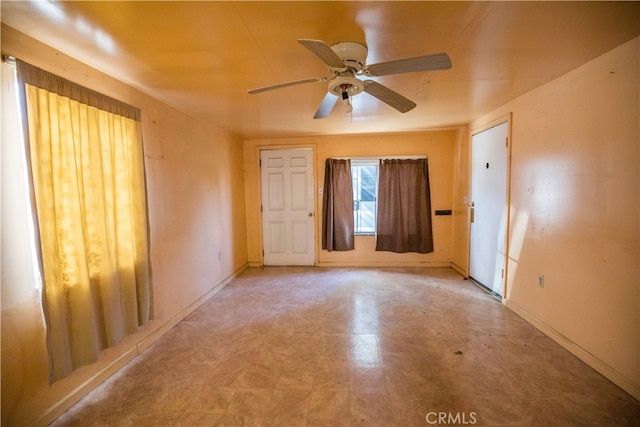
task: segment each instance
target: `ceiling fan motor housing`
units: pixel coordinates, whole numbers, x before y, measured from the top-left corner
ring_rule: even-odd
[[[329,92],[337,96],[341,96],[345,92],[350,96],[356,95],[360,93],[364,90],[364,86],[363,82],[355,77],[356,73],[362,70],[366,63],[368,49],[366,45],[356,42],[340,42],[330,46],[332,50],[336,53],[345,64],[346,70],[333,70],[338,75],[329,82]]]
[[[361,43],[355,42],[340,42],[330,46],[332,50],[336,53],[345,64],[347,68],[355,70],[355,72],[360,72],[365,65],[368,52],[367,46]]]

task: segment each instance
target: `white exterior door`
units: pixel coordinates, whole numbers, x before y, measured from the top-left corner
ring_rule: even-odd
[[[313,165],[313,153],[311,149],[287,149],[283,150],[261,150],[262,217],[263,233],[263,261],[266,266],[301,265],[315,265],[315,232]]]
[[[474,280],[497,294],[502,295],[504,286],[505,240],[507,204],[507,189],[508,141],[509,123],[505,122],[472,136],[471,147],[471,192],[470,213],[471,217],[470,232],[470,255],[469,276]]]

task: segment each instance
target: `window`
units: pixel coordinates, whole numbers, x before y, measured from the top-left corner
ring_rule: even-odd
[[[0,74],[2,81],[2,103],[0,148],[1,196],[1,212],[0,218],[1,238],[1,271],[2,293],[1,302],[3,310],[34,298],[40,298],[41,280],[34,234],[34,224],[29,195],[28,172],[23,141],[15,65],[3,60]]]
[[[377,194],[378,170],[378,162],[376,158],[375,160],[352,160],[351,164],[353,188],[354,210],[354,231],[356,235],[376,234],[376,226]]]
[[[402,158],[374,159],[327,159],[325,166],[325,187],[323,199],[323,249],[345,251],[354,249],[354,235],[368,235],[376,237],[376,251],[407,252],[428,253],[433,252],[433,246],[428,162],[426,157],[412,158],[402,156]]]

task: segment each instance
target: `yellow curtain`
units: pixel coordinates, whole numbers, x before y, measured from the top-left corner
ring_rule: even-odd
[[[24,94],[26,102],[31,170],[39,234],[43,277],[43,309],[45,315],[52,382],[65,377],[78,367],[95,361],[102,350],[115,344],[152,318],[152,293],[148,247],[148,230],[141,125],[140,121],[104,110],[50,90],[25,83]]]

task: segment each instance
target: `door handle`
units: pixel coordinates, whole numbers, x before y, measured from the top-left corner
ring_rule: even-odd
[[[313,215],[313,212],[309,212],[308,215],[308,217],[313,217],[314,213]]]

